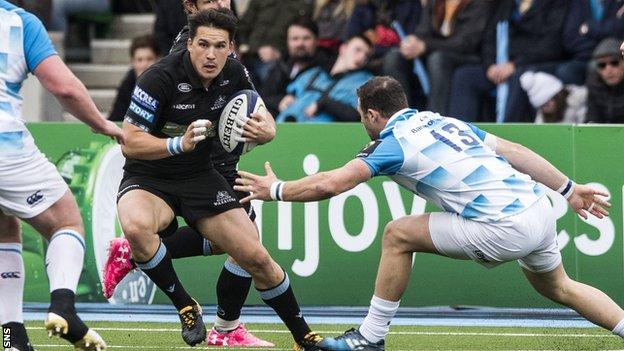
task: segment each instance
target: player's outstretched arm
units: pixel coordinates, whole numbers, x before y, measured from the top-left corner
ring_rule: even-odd
[[[208,120],[197,120],[188,126],[186,133],[182,136],[178,137],[165,139],[156,137],[146,132],[142,129],[126,121],[123,122],[123,131],[126,142],[122,147],[122,152],[126,158],[145,160],[153,160],[166,158],[194,150],[197,144],[205,139],[207,131],[213,124]]]
[[[277,177],[272,170],[269,162],[264,163],[267,175],[262,176],[243,171],[239,171],[240,178],[236,180],[237,185],[234,186],[234,190],[252,193],[251,195],[241,200],[242,203],[257,199],[268,201],[273,200],[297,202],[306,202],[326,199],[349,190],[371,178],[370,168],[361,160],[355,159],[340,168],[308,176],[297,180],[285,182],[279,181]]]
[[[77,118],[89,126],[94,132],[115,138],[118,142],[123,143],[123,134],[120,128],[112,122],[103,118],[95,105],[83,83],[75,76],[57,55],[52,55],[41,62],[34,71],[34,73],[44,87],[53,94],[65,109]]]
[[[496,153],[504,157],[516,169],[531,176],[535,180],[556,191],[565,193],[570,206],[583,218],[587,218],[587,212],[599,218],[609,215],[606,209],[611,205],[600,196],[608,196],[609,195],[587,186],[573,183],[560,171],[548,161],[528,148],[516,143],[497,137],[496,142]]]

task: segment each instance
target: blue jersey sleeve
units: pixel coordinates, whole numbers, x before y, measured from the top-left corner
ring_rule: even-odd
[[[366,163],[371,171],[372,176],[385,175],[394,175],[402,168],[404,161],[404,153],[397,139],[393,136],[389,136],[383,139],[375,141],[371,143],[360,152],[357,157]]]
[[[32,73],[40,63],[45,59],[57,53],[41,21],[37,17],[30,13],[24,11],[20,11],[19,14],[22,19],[24,30],[24,36],[23,40],[24,46],[24,53],[26,58],[28,69]]]
[[[467,122],[464,122],[476,135],[481,141],[485,141],[486,135],[487,137],[487,132],[486,132],[472,124]]]

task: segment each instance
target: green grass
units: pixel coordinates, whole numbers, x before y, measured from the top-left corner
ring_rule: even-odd
[[[387,339],[386,350],[398,351],[417,350],[624,350],[624,341],[599,328],[579,329],[545,328],[454,327],[427,327],[393,326]],[[150,323],[94,322],[89,325],[98,330],[107,342],[110,350],[160,350],[165,351],[185,349],[192,349],[185,345],[180,336],[178,324],[166,323]],[[274,342],[277,346],[271,349],[255,349],[257,350],[292,350],[292,340],[290,335],[282,325],[272,324],[248,324],[248,329],[261,338]],[[43,330],[41,322],[31,322],[27,324],[31,341],[37,350],[71,350],[68,344],[58,339],[49,339]],[[344,325],[314,325],[313,328],[325,335],[338,335],[349,327]],[[195,349],[207,349],[203,346]],[[231,348],[230,350],[245,350]]]

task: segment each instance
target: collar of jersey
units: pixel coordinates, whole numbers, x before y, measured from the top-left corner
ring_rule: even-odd
[[[380,134],[380,138],[384,138],[391,133],[396,123],[400,121],[404,121],[409,119],[413,115],[418,112],[416,109],[405,108],[397,112],[390,117],[385,127]]]
[[[186,50],[183,56],[183,61],[184,69],[186,73],[189,78],[191,86],[195,89],[205,89],[199,77],[192,64],[190,57],[190,53]],[[220,86],[220,84],[223,80],[223,70],[225,69],[225,65],[224,67],[217,77],[215,77],[207,89],[211,89],[211,87],[216,86]]]

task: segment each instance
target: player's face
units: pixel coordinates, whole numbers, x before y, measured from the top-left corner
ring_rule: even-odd
[[[198,29],[195,37],[189,40],[187,47],[189,51],[192,64],[195,70],[204,84],[207,85],[221,72],[227,60],[227,57],[231,54],[232,44],[227,31],[219,28],[201,26]]]
[[[376,130],[369,111],[363,111],[360,105],[358,99],[358,103],[357,110],[360,116],[361,121],[364,126],[365,129],[371,140],[375,140],[379,138],[379,133],[374,130]]]
[[[291,58],[296,60],[299,59],[309,58],[315,55],[317,45],[314,33],[306,28],[295,25],[288,27],[287,36],[287,41],[288,51]]]
[[[132,66],[136,73],[137,77],[143,73],[148,68],[157,61],[157,56],[155,52],[150,48],[139,48],[135,50],[135,51],[131,61]]]

